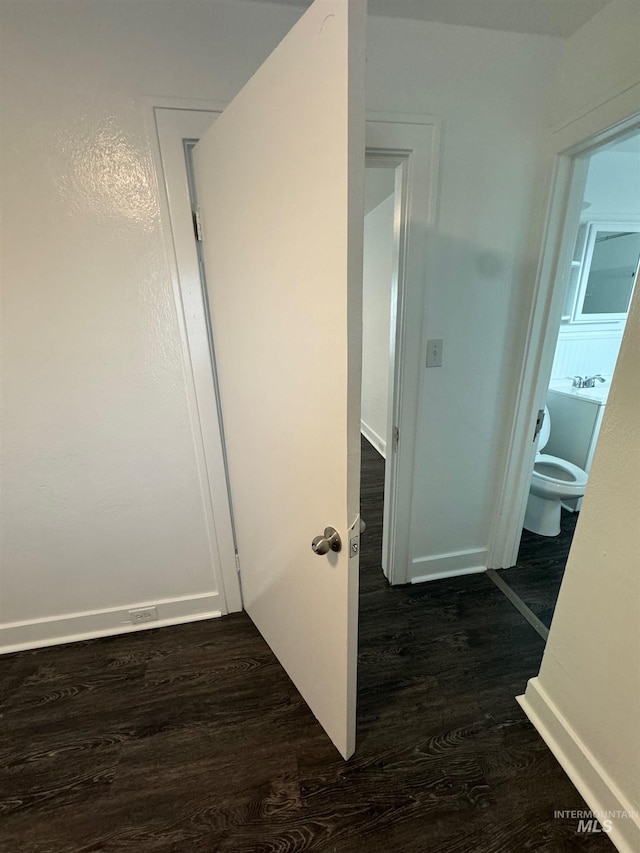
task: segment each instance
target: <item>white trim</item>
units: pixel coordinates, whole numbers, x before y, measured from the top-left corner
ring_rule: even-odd
[[[380,111],[368,111],[366,117],[367,122],[394,124],[416,125],[431,126],[437,128],[439,132],[442,122],[440,116],[427,114],[399,113]]]
[[[485,572],[487,567],[486,562],[487,553],[486,549],[468,549],[466,550],[456,551],[435,555],[419,557],[412,560],[411,583],[418,583],[469,574]]]
[[[399,429],[399,442],[391,441],[386,458],[384,505],[382,566],[391,585],[404,584],[410,581],[409,530],[415,462],[415,441],[424,347],[424,316],[426,251],[425,238],[435,228],[439,177],[438,168],[441,121],[438,117],[374,112],[367,114],[366,159],[381,157],[396,167],[395,259],[394,268],[397,272],[396,299],[392,309],[396,321],[392,323],[390,390],[388,410],[388,436],[392,436],[394,425]]]
[[[559,336],[562,340],[567,341],[594,340],[621,339],[624,331],[624,323],[618,322],[615,324],[609,324],[607,328],[602,330],[593,329],[588,323],[583,324],[563,325],[560,330]]]
[[[600,147],[640,127],[640,82],[635,74],[628,82],[564,119],[551,130],[547,142],[548,153],[553,159],[553,172],[544,231],[539,252],[539,264],[529,318],[523,361],[521,367],[505,466],[498,490],[497,507],[489,540],[488,566],[497,569],[513,566],[516,562],[533,461],[533,448],[529,438],[542,398],[542,378],[549,369],[545,382],[550,377],[555,343],[549,333],[549,326],[558,311],[562,317],[560,283],[562,264],[569,270],[572,256],[568,254],[571,231],[575,240],[580,216],[578,209],[586,180],[586,163],[578,158],[591,154]]]
[[[635,76],[627,85],[603,98],[561,124],[554,127],[551,143],[554,154],[573,153],[576,148],[586,149],[586,143],[592,148],[597,147],[604,141],[637,124],[638,120],[638,103],[640,103],[640,83]]]
[[[223,434],[217,395],[217,385],[208,328],[197,247],[193,234],[190,192],[183,140],[200,138],[225,105],[217,102],[162,98],[146,99],[153,155],[156,168],[167,259],[172,280],[181,339],[186,386],[205,517],[209,534],[212,569],[220,595],[220,606],[223,613],[240,611],[242,606],[223,446]]]
[[[541,685],[538,678],[532,678],[528,683],[525,694],[516,698],[527,716],[582,796],[591,810],[595,812],[626,812],[631,815],[635,810],[633,805],[620,790]],[[620,853],[633,853],[640,850],[640,820],[629,817],[613,817],[609,837]]]
[[[386,441],[363,420],[361,420],[361,433],[376,449],[382,456],[382,457],[386,459]]]
[[[630,225],[638,225],[638,214],[632,213],[618,213],[614,211],[606,211],[589,208],[588,215],[583,212],[581,219],[581,224],[585,226],[590,223],[603,225],[611,222],[615,222],[623,227]]]
[[[629,305],[632,298],[637,274],[634,278],[626,311],[615,313],[585,314],[583,311],[588,282],[590,275],[598,232],[615,231],[640,232],[640,225],[637,221],[631,222],[618,219],[607,221],[598,220],[589,218],[585,221],[586,231],[586,238],[581,269],[569,322],[572,325],[586,325],[594,323],[617,322],[626,321]]]
[[[153,123],[153,113],[156,108],[179,110],[220,113],[225,109],[229,102],[216,100],[158,96],[143,96],[141,100],[144,106],[147,117],[151,116]],[[155,129],[155,122],[152,127]]]
[[[543,407],[550,378],[557,339],[560,332],[567,282],[579,225],[588,164],[587,156],[596,149],[640,126],[636,101],[633,114],[621,115],[608,109],[590,114],[588,125],[572,124],[550,142],[556,151],[551,190],[536,280],[505,465],[499,487],[488,552],[488,567],[498,569],[516,565],[519,545],[535,452],[535,447],[531,439],[538,409]],[[580,127],[591,127],[591,136],[580,136]]]
[[[220,617],[222,613],[219,593],[206,593],[150,602],[136,602],[115,608],[82,612],[60,616],[4,624],[0,628],[0,654],[127,633],[195,621]],[[142,624],[131,624],[129,611],[147,607],[157,607],[159,619]]]

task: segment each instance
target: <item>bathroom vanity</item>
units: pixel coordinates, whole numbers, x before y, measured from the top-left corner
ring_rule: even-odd
[[[551,418],[552,430],[545,452],[569,461],[589,473],[593,458],[610,386],[610,378],[605,383],[593,388],[572,388],[569,382],[552,382],[547,394],[547,404]],[[566,508],[576,512],[581,508],[582,500],[568,502]]]

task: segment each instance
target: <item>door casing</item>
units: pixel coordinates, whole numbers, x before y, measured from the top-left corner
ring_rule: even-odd
[[[524,357],[522,362],[504,470],[500,484],[488,552],[487,567],[494,569],[507,568],[516,564],[535,454],[534,429],[538,410],[544,406],[561,318],[568,274],[578,228],[588,165],[588,156],[598,149],[640,128],[640,115],[637,111],[637,102],[623,100],[617,120],[612,120],[609,109],[595,110],[581,121],[560,130],[550,144],[554,155],[550,194],[533,299],[528,324]],[[633,112],[628,111],[633,103]]]
[[[147,112],[149,137],[152,141],[161,207],[161,219],[165,234],[166,255],[171,277],[180,335],[189,410],[204,509],[210,538],[213,568],[225,608],[221,613],[241,611],[242,607],[240,583],[236,565],[236,553],[223,447],[223,434],[217,397],[217,380],[213,363],[197,246],[194,237],[189,184],[183,139],[197,139],[224,109],[224,103],[171,101],[152,102]]]

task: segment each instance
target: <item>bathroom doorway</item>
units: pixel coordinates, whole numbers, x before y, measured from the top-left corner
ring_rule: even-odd
[[[536,459],[530,471],[531,483],[516,563],[512,567],[488,572],[492,579],[546,640],[588,481],[630,303],[637,282],[640,263],[640,130],[636,129],[578,159],[575,180],[583,188],[576,205],[578,215],[567,236],[571,250],[563,261],[560,321],[554,323],[555,341],[549,320],[552,355],[544,407],[538,430]]]

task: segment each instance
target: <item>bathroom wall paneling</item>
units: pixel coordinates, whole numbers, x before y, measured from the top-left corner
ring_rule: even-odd
[[[559,379],[570,378],[576,375],[592,375],[597,373],[610,377],[614,371],[622,338],[623,328],[615,331],[599,331],[595,330],[573,331],[565,331],[561,328],[556,347],[550,379]]]

